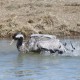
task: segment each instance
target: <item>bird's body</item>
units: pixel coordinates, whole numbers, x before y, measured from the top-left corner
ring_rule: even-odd
[[[58,53],[62,53],[66,51],[65,47],[64,46],[59,40],[60,39],[55,38],[57,37],[53,35],[43,34],[32,34],[30,37],[29,41],[28,46],[29,51],[37,51],[42,52],[44,50],[49,52],[52,53],[54,52],[54,54],[57,50]]]
[[[45,50],[49,52],[50,50],[51,54],[53,52],[59,51],[57,52],[62,52],[62,53],[66,51],[66,50],[62,43],[57,39],[51,39],[49,40],[42,40],[36,41],[36,40],[31,42],[29,45],[29,50],[33,51],[32,50],[38,51],[37,50],[43,51],[41,50]],[[51,51],[52,51],[52,52],[51,53]]]

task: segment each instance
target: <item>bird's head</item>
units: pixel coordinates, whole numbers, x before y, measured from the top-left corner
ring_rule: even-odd
[[[15,33],[12,37],[13,40],[11,41],[10,46],[14,41],[15,40],[22,40],[26,37],[24,33],[20,32],[16,32],[18,33]]]

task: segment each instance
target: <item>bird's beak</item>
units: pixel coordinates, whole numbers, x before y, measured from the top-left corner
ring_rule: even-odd
[[[11,46],[14,41],[13,39],[10,44]]]

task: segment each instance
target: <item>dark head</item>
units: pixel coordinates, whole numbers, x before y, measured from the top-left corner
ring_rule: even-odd
[[[15,40],[19,40],[21,38],[25,39],[23,38],[25,38],[25,34],[21,32],[18,32],[16,33],[11,37]]]
[[[18,49],[22,44],[23,42],[24,37],[25,39],[25,34],[21,32],[19,32],[15,33],[12,37],[13,39],[10,45],[12,44],[14,40],[17,40],[17,45],[16,45]]]

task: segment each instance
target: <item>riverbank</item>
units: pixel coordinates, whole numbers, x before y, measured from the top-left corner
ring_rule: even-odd
[[[69,37],[79,36],[80,34],[80,17],[79,19],[80,15],[80,1],[78,0],[66,0],[68,1],[64,0],[1,0],[0,3],[1,7],[0,5],[0,38],[11,38],[11,37],[15,32],[20,31],[26,34],[27,36],[33,33],[40,33],[51,34],[55,35],[59,37],[62,37],[67,36],[65,37],[71,36]]]

